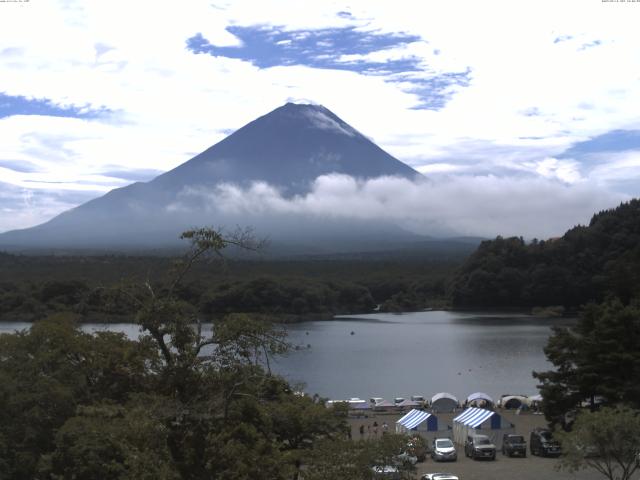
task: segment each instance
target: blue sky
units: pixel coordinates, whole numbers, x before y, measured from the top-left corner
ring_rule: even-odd
[[[640,33],[640,5],[578,0],[527,2],[488,1],[432,2],[296,2],[292,0],[191,2],[179,8],[173,3],[142,1],[130,3],[63,0],[53,2],[0,3],[0,227],[0,231],[35,225],[66,209],[134,181],[145,181],[182,163],[246,123],[288,101],[320,102],[396,157],[415,167],[441,188],[438,208],[445,208],[466,233],[491,234],[465,218],[466,202],[482,203],[488,215],[505,219],[492,227],[504,234],[557,235],[574,223],[587,221],[594,210],[610,207],[640,193]],[[520,214],[499,210],[517,188]],[[527,232],[514,231],[511,215],[532,218]],[[474,191],[472,201],[454,192]],[[407,208],[429,210],[411,203]]]

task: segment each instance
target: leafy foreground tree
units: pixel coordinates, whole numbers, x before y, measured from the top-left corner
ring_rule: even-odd
[[[555,370],[543,372],[534,372],[534,377],[541,381],[540,390],[544,400],[542,407],[547,419],[552,425],[565,423],[566,414],[573,411],[585,401],[589,403],[593,411],[597,406],[597,399],[607,405],[625,404],[634,408],[640,408],[640,320],[640,309],[637,304],[624,305],[619,299],[609,299],[601,305],[588,305],[574,328],[556,328],[545,349],[545,353],[550,362],[555,366]]]
[[[574,472],[588,468],[594,469],[610,480],[629,480],[639,467],[640,437],[640,420],[639,411],[626,408],[610,408],[606,407],[596,412],[582,412],[578,416],[571,432],[563,432],[558,435],[562,443],[564,454],[559,467]]]
[[[373,478],[382,478],[386,475],[375,475],[373,467],[395,466],[399,471],[394,478],[403,479],[413,479],[416,468],[408,460],[402,461],[398,455],[406,451],[408,438],[404,435],[386,434],[379,439],[369,440],[353,441],[342,439],[336,441],[324,440],[319,441],[307,456],[307,463],[302,474],[303,480],[369,480]]]
[[[220,256],[225,247],[253,248],[257,246],[245,232],[227,237],[209,228],[183,233],[192,246],[182,261],[175,266],[169,286],[159,289],[149,282],[124,288],[121,292],[138,306],[137,320],[143,333],[139,340],[131,340],[119,333],[101,332],[93,335],[80,331],[73,315],[65,314],[35,323],[30,330],[11,335],[0,335],[0,479],[34,479],[79,480],[108,479],[290,479],[312,474],[322,445],[345,441],[347,433],[346,412],[340,408],[327,409],[323,402],[296,395],[284,380],[270,372],[270,357],[287,351],[284,333],[263,322],[234,314],[214,324],[211,332],[205,333],[192,306],[180,300],[176,293],[194,263],[210,254]],[[384,457],[378,451],[369,449],[370,454],[349,456],[343,463],[370,466]]]

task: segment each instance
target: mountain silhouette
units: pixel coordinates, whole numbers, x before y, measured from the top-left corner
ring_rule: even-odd
[[[251,122],[190,160],[146,183],[139,182],[117,189],[65,212],[36,227],[0,234],[0,246],[16,248],[101,248],[162,247],[175,244],[181,231],[195,226],[210,225],[216,226],[252,225],[257,232],[286,243],[312,245],[346,242],[373,246],[420,238],[389,224],[382,225],[377,222],[280,216],[226,212],[211,207],[211,195],[220,184],[231,184],[245,189],[256,182],[263,182],[278,190],[285,198],[309,192],[316,177],[334,173],[343,174],[360,179],[369,179],[383,176],[420,177],[419,173],[386,152],[323,106],[288,103]]]

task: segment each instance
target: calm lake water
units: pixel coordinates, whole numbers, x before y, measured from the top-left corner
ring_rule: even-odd
[[[416,393],[428,397],[446,390],[463,400],[471,392],[482,391],[497,399],[503,394],[536,394],[536,382],[531,375],[532,370],[544,370],[550,367],[543,353],[552,325],[566,325],[571,321],[539,318],[526,315],[433,311],[401,314],[377,314],[349,316],[331,321],[306,322],[288,326],[289,340],[301,348],[278,360],[271,367],[293,383],[305,382],[305,392],[335,399],[378,396],[391,400],[397,396],[408,397]],[[107,329],[123,332],[134,338],[139,334],[138,326],[130,324],[87,324],[82,327],[89,332]],[[28,323],[0,323],[0,333],[29,327]]]

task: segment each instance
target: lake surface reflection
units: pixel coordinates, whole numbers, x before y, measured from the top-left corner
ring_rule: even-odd
[[[470,393],[481,390],[497,399],[502,393],[535,394],[537,390],[531,371],[549,369],[543,350],[553,325],[569,325],[572,320],[544,319],[526,315],[436,311],[399,314],[376,314],[342,317],[332,321],[317,321],[288,325],[289,340],[300,348],[274,362],[272,368],[293,383],[304,382],[308,393],[317,393],[324,397],[337,398],[380,396],[390,400],[397,396],[423,395],[427,398],[440,391],[448,391],[463,400]],[[139,334],[139,327],[132,324],[85,324],[82,329],[88,332],[103,330],[120,331],[135,339]],[[0,334],[30,327],[29,323],[0,323]]]
[[[553,325],[568,325],[573,321],[538,318],[526,315],[432,311],[401,314],[376,314],[351,316],[328,322],[310,322],[289,326],[290,341],[302,347],[290,355],[277,361],[276,370],[292,382],[303,381],[307,386],[305,391],[332,398],[381,396],[389,400],[397,396],[410,397],[413,393],[429,397],[441,391],[447,391],[462,399],[472,392],[480,391],[490,394],[496,399],[505,393],[537,394],[536,381],[531,375],[532,370],[544,370],[550,367],[543,352]]]

